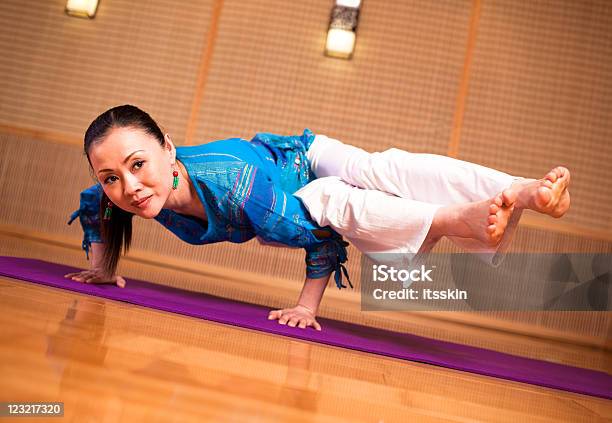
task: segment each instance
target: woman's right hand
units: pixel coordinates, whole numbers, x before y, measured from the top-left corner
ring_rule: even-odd
[[[120,276],[116,275],[109,277],[104,274],[101,269],[97,269],[92,269],[78,272],[70,273],[63,276],[66,278],[71,278],[71,279],[79,282],[97,284],[114,284],[122,288],[126,287],[126,282],[124,278]]]

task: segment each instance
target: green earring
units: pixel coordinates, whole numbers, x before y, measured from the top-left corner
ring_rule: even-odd
[[[172,189],[175,190],[177,189],[179,181],[178,175],[179,175],[178,171],[174,170],[176,171],[173,171],[173,182]]]
[[[112,202],[109,201],[106,208],[105,207],[104,218],[102,219],[106,220],[110,220],[112,213]]]

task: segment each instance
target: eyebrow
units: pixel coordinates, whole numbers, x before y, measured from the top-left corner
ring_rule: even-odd
[[[129,160],[131,156],[138,152],[144,151],[146,150],[137,150],[133,152],[126,157],[123,162],[125,164]],[[98,172],[99,173],[110,171],[114,171],[111,169],[103,169]]]

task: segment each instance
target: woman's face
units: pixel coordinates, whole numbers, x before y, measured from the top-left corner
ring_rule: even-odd
[[[95,174],[102,186],[105,193],[115,206],[144,218],[150,219],[158,215],[172,191],[173,167],[175,160],[175,150],[168,136],[164,147],[152,136],[140,129],[132,128],[113,128],[102,141],[97,143],[90,148],[89,157]]]

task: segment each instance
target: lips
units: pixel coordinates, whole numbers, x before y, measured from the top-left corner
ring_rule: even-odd
[[[132,205],[138,207],[142,205],[149,199],[153,196],[152,195],[147,197],[146,197],[140,200],[139,200],[132,202]]]

